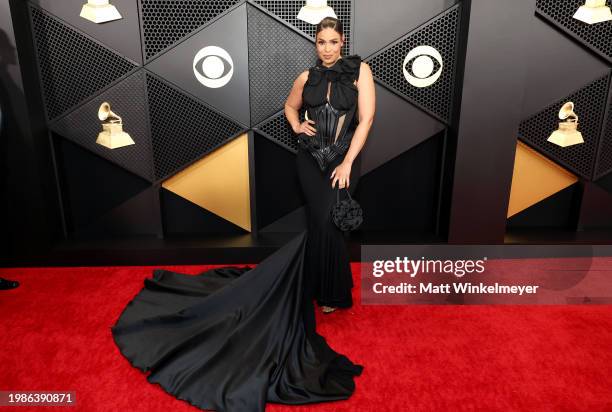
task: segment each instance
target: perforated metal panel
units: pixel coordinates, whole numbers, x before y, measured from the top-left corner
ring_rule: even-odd
[[[557,101],[542,111],[521,123],[519,130],[519,138],[565,167],[586,179],[590,180],[593,176],[595,157],[602,123],[608,88],[608,76],[604,76],[565,98]],[[575,102],[575,111],[579,118],[578,128],[584,139],[584,143],[566,147],[561,147],[547,141],[550,134],[558,128],[559,119],[558,113],[563,104],[569,101]]]
[[[56,120],[49,128],[66,138],[150,181],[154,181],[153,163],[149,122],[145,93],[145,74],[141,70],[132,75],[75,110],[69,114]],[[109,149],[96,143],[98,133],[102,131],[102,126],[97,116],[99,107],[102,102],[110,102],[111,110],[123,118],[124,131],[130,134],[136,144],[114,149]]]
[[[262,135],[277,143],[291,151],[297,154],[297,143],[296,136],[286,118],[284,111],[282,111],[253,128]],[[300,120],[304,122],[304,111],[300,110]]]
[[[297,16],[301,8],[305,5],[305,1],[301,0],[289,1],[284,0],[270,1],[263,1],[255,0],[254,2],[293,26],[305,34],[310,36],[314,41],[316,26],[298,19]],[[342,22],[345,40],[342,50],[343,55],[351,54],[352,46],[351,40],[352,38],[352,29],[351,20],[352,16],[353,2],[344,0],[340,1],[329,0],[327,5],[332,7],[338,18]]]
[[[453,102],[456,61],[460,16],[460,5],[456,5],[442,13],[427,24],[416,29],[385,48],[364,59],[368,62],[374,75],[380,83],[419,107],[446,123],[450,122]],[[443,59],[443,69],[440,77],[433,85],[423,88],[414,87],[406,81],[402,71],[402,64],[407,54],[414,48],[423,45],[427,45],[436,49],[441,55]]]
[[[146,61],[154,56],[196,30],[234,5],[242,1],[239,0],[141,0],[141,11],[143,30],[145,57]]]
[[[84,0],[29,0],[33,5],[37,6],[58,18],[67,25],[101,43],[108,48],[130,60],[135,64],[142,65],[142,45],[140,33],[140,20],[138,10],[138,1],[132,0],[110,0],[121,14],[121,19],[115,20],[102,24],[95,24],[79,15],[83,5],[88,1]]]
[[[313,43],[249,4],[247,8],[249,52],[249,72],[251,120],[253,124],[259,123],[283,108],[294,81],[300,73],[314,64],[316,57]],[[278,45],[271,48],[270,44]]]
[[[222,116],[200,102],[187,95],[147,72],[147,92],[150,109],[155,174],[158,180],[166,177],[218,147],[242,131],[240,125]]]
[[[137,66],[61,22],[44,11],[34,6],[30,6],[35,41],[41,75],[48,119],[53,119],[65,112],[78,103],[91,96],[132,70]]]
[[[592,25],[585,23],[573,18],[573,16],[580,6],[585,4],[584,0],[537,0],[536,5],[538,13],[562,29],[573,37],[589,47],[612,62],[612,21],[603,22]]]
[[[602,136],[602,140],[600,144],[600,149],[595,179],[612,172],[612,89],[609,94],[609,99],[607,117]]]
[[[246,127],[250,126],[249,75],[249,65],[247,33],[247,5],[243,4],[232,9],[184,40],[174,46],[147,64],[146,69],[208,105],[220,113],[242,124]],[[194,72],[194,57],[205,49],[208,45],[219,47],[229,54],[229,58],[221,57],[223,77],[229,76],[228,82],[221,87],[207,87],[199,79],[208,78],[211,74],[203,68],[203,55],[199,59],[196,72],[200,73],[198,78]],[[211,51],[204,51],[208,57]],[[231,59],[231,75],[228,71],[230,68]]]

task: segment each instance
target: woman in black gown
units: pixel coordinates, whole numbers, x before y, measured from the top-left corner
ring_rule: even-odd
[[[302,189],[307,201],[308,231],[306,267],[306,276],[311,277],[314,284],[315,297],[325,313],[352,306],[351,289],[353,284],[348,253],[342,233],[335,225],[330,217],[331,209],[338,196],[337,190],[346,188],[353,194],[359,177],[360,161],[358,155],[367,137],[374,115],[374,86],[369,66],[357,55],[342,57],[340,53],[344,42],[341,22],[336,19],[327,17],[317,25],[316,44],[318,57],[316,65],[303,73],[296,80],[285,105],[285,114],[294,131],[298,136],[298,150],[296,165]],[[303,106],[306,110],[307,120],[300,123],[298,111]],[[341,198],[347,197],[346,193],[340,193]]]
[[[158,384],[169,393],[200,408],[220,411],[263,412],[267,403],[302,404],[347,399],[355,391],[354,377],[361,374],[363,368],[330,348],[323,337],[316,333],[315,315],[313,301],[317,283],[305,272],[311,266],[306,246],[310,231],[306,229],[255,267],[225,266],[190,275],[159,269],[155,270],[152,278],[145,279],[143,288],[126,306],[111,330],[113,338],[121,353],[132,365],[148,373],[147,381]],[[348,184],[346,170],[337,171],[338,180]]]

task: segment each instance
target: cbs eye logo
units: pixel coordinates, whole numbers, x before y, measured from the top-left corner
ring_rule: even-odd
[[[204,86],[212,88],[220,88],[229,82],[233,74],[233,61],[228,52],[221,48],[216,46],[207,46],[199,51],[195,56],[193,62],[193,69],[196,79]]]
[[[416,87],[426,87],[435,83],[441,75],[443,67],[443,60],[441,55],[437,50],[430,46],[418,46],[410,51],[405,58],[402,67],[404,76],[409,83]],[[410,67],[412,74],[407,71]]]

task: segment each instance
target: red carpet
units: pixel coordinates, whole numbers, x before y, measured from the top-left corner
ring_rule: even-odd
[[[319,317],[319,329],[333,348],[366,367],[358,379],[355,395],[347,401],[297,407],[270,404],[269,411],[454,411],[473,410],[506,411],[513,410],[612,411],[612,307],[603,306],[360,306],[358,302],[353,309]],[[197,409],[165,393],[159,386],[148,383],[143,373],[132,367],[119,353],[112,340],[110,328],[126,304],[143,287],[143,278],[151,276],[152,267],[0,269],[0,276],[22,282],[20,288],[0,292],[1,331],[0,336],[0,390],[76,390],[77,406],[68,410],[99,411],[193,411]],[[196,273],[212,266],[166,266],[167,269],[188,273]],[[46,407],[0,407],[4,410],[37,411]],[[353,270],[358,285],[359,265],[354,263]],[[356,303],[359,290],[355,288]]]

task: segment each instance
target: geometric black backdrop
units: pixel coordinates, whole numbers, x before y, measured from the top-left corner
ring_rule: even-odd
[[[162,182],[251,128],[291,156],[296,153],[295,137],[284,118],[283,104],[296,76],[314,62],[314,27],[295,18],[303,1],[213,1],[181,2],[158,0],[140,0],[135,10],[140,18],[129,16],[125,19],[95,26],[96,32],[67,7],[58,7],[56,3],[30,0],[30,12],[43,97],[48,114],[49,128],[55,133],[53,139],[67,139],[105,159],[155,184]],[[417,27],[407,27],[404,35],[363,59],[371,65],[376,82],[402,98],[406,109],[413,107],[422,110],[432,123],[449,123],[453,107],[460,22],[460,7],[460,3],[442,6],[437,13],[431,14]],[[279,160],[279,154],[269,146],[259,144],[249,149],[255,151],[257,163],[249,166],[254,172],[254,229],[268,227],[283,231],[301,230],[304,219],[286,219],[287,214],[303,213],[303,206],[287,199],[302,199],[297,180],[287,185],[291,194],[284,199],[267,199],[267,186],[255,169],[257,164]],[[226,49],[234,59],[234,76],[228,86],[219,90],[204,89],[194,82],[190,59],[207,41]],[[426,43],[440,51],[445,64],[440,79],[429,88],[410,87],[395,66],[411,49]],[[95,115],[102,101],[111,102],[111,109],[119,113],[136,144],[115,150],[108,150],[94,142],[100,127]],[[414,229],[423,225],[433,232],[437,231],[439,214],[430,212],[439,210],[439,180],[444,164],[436,161],[428,163],[434,180],[422,187],[424,199],[433,199],[426,215],[414,213]],[[125,55],[111,34],[113,24],[138,25],[141,38],[141,59]],[[343,54],[353,53],[354,15],[360,11],[353,0],[329,2],[344,24],[346,41]],[[411,135],[412,144],[404,144],[398,154],[418,149],[434,159],[441,159],[446,133],[437,134],[436,144],[421,144],[434,136]],[[372,204],[371,208],[381,219],[371,219],[370,230],[399,229],[411,230],[410,220],[400,227],[384,219],[396,211]],[[375,185],[389,178],[383,173],[373,173],[392,160],[381,160],[368,166],[369,180]],[[179,228],[181,216],[170,216],[162,201],[167,195],[160,197],[161,218]],[[401,180],[396,183],[410,187],[414,174],[400,172],[409,166],[396,162]],[[71,195],[63,197],[67,211],[87,204]],[[77,223],[67,225],[77,239],[85,228]],[[63,150],[62,161],[72,162],[79,152]],[[59,183],[66,190],[70,179],[65,168]],[[117,2],[120,11],[131,6]],[[80,214],[76,212],[64,217],[69,220]],[[364,204],[368,195],[374,200],[376,196],[364,192]],[[166,230],[166,235],[175,235],[177,230]],[[99,32],[102,26],[108,27],[107,32]]]
[[[247,0],[221,1],[113,0],[123,16],[122,20],[96,25],[77,16],[83,1],[29,0],[24,8],[27,18],[31,45],[21,44],[25,64],[27,47],[32,47],[32,66],[41,88],[39,97],[49,141],[53,142],[51,156],[67,234],[75,238],[102,236],[106,226],[115,238],[162,231],[166,238],[186,234],[201,236],[219,232],[231,234],[249,232],[160,187],[161,183],[246,132],[248,139],[252,230],[254,234],[302,230],[304,208],[297,177],[289,172],[296,149],[295,137],[284,117],[283,104],[295,78],[315,61],[314,27],[295,18],[304,1],[292,0],[265,1]],[[457,129],[464,54],[461,44],[467,41],[471,1],[390,0],[383,5],[363,0],[329,1],[344,24],[346,39],[343,54],[358,53],[372,69],[376,85],[377,115],[362,154],[362,175],[356,196],[375,215],[355,235],[367,239],[367,232],[398,230],[443,241],[450,198],[442,195],[451,189]],[[527,209],[513,221],[526,228],[545,221],[549,227],[571,227],[581,203],[595,204],[581,184],[593,184],[612,192],[612,97],[610,36],[612,21],[589,26],[570,18],[582,1],[533,0],[533,19],[527,23],[531,31],[527,49],[527,73],[519,139],[580,178],[580,184]],[[194,80],[191,64],[194,53],[209,42],[225,49],[234,60],[232,81],[220,89],[203,88]],[[425,44],[441,52],[443,70],[438,81],[426,88],[411,87],[402,74],[402,63],[408,51]],[[109,101],[120,116],[136,144],[111,151],[94,143],[101,126],[95,113],[102,101]],[[545,141],[557,125],[560,105],[573,100],[585,143],[562,149]],[[413,204],[399,228],[395,223],[399,212],[383,188],[394,188],[407,194],[416,189],[423,203]],[[105,173],[103,184],[94,173],[79,173],[77,166],[95,165]],[[552,210],[570,213],[559,219],[538,219]],[[96,209],[87,205],[114,189]],[[126,216],[133,217],[133,224],[123,222]],[[403,68],[412,71],[412,61]],[[510,188],[496,188],[500,194]]]

